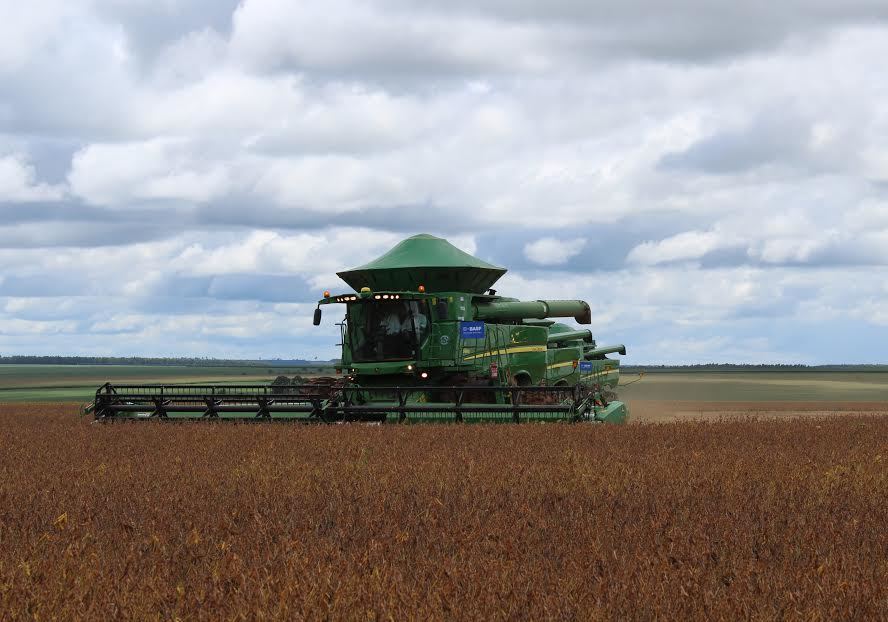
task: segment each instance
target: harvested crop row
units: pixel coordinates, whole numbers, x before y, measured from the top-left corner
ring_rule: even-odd
[[[60,407],[4,407],[0,417],[0,609],[13,619],[88,618],[424,617],[535,618],[703,618],[774,617],[835,619],[888,617],[888,418],[865,417],[778,421],[738,421],[616,427],[577,425],[463,426],[112,425],[93,426]]]

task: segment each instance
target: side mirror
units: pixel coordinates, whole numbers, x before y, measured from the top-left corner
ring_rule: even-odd
[[[439,320],[446,320],[448,316],[448,305],[447,301],[443,300],[438,300],[436,307],[436,315]]]
[[[322,316],[322,312],[320,308],[321,307],[317,307],[314,312],[313,323],[316,326],[320,325]]]

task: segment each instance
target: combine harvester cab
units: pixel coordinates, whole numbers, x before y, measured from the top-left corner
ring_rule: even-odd
[[[320,379],[316,384],[290,387],[253,386],[157,387],[104,385],[98,392],[93,406],[97,420],[125,418],[271,420],[417,422],[625,421],[628,415],[625,404],[611,399],[619,378],[619,362],[605,357],[610,353],[626,354],[624,345],[598,347],[589,330],[577,330],[550,318],[572,318],[579,324],[591,323],[590,305],[580,300],[521,301],[497,295],[491,287],[507,270],[486,263],[431,235],[419,235],[406,239],[376,261],[337,274],[355,291],[338,295],[325,292],[314,313],[314,325],[320,325],[324,311],[336,313],[341,331],[342,355],[336,378]]]

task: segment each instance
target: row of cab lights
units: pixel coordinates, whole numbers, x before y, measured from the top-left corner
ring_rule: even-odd
[[[377,294],[372,297],[376,300],[397,300],[402,297],[398,294]],[[355,295],[347,295],[343,296],[339,296],[335,298],[336,302],[344,302],[357,301],[359,297]],[[370,292],[369,288],[362,288],[361,293],[361,297],[370,297]],[[425,289],[424,285],[419,285],[417,290],[421,293],[425,293]],[[332,294],[328,291],[324,291],[323,296],[326,298],[330,298]]]
[[[340,296],[335,298],[336,302],[343,302],[354,301],[358,300],[358,296]],[[324,293],[324,298],[330,298],[330,292],[326,291]]]
[[[335,298],[335,302],[344,302],[357,301],[359,297],[354,295],[348,295],[344,296],[340,296]],[[374,299],[378,300],[382,299],[386,300],[393,299],[391,300],[400,299],[400,295],[392,294],[393,295],[385,294],[378,294],[374,296]],[[329,294],[325,291],[325,298],[330,298]]]

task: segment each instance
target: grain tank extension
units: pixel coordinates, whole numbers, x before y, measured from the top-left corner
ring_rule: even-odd
[[[622,423],[628,418],[625,404],[611,399],[619,378],[619,362],[605,355],[626,352],[623,345],[599,346],[589,329],[578,329],[557,321],[563,317],[587,326],[592,320],[590,306],[582,300],[546,300],[524,301],[501,296],[491,288],[506,270],[482,261],[431,235],[417,235],[403,241],[373,262],[338,274],[354,291],[340,294],[325,293],[314,313],[314,324],[320,324],[324,316],[332,315],[339,326],[342,352],[336,377],[297,387],[120,387],[106,385],[97,391],[94,409],[97,419],[136,418],[196,418],[270,420],[415,422],[420,421],[495,422],[548,421],[600,421]]]

